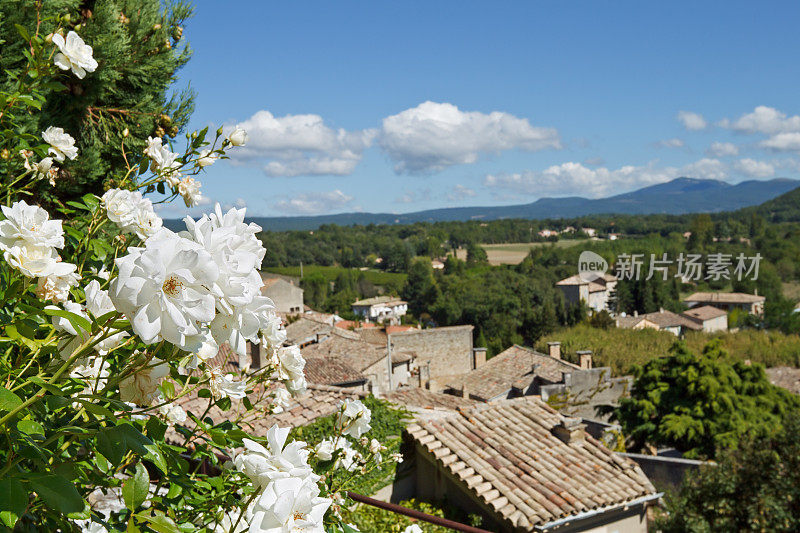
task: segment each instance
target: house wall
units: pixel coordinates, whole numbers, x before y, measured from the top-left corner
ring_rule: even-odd
[[[704,463],[703,461],[680,458],[616,452],[619,455],[632,459],[637,463],[648,478],[659,491],[679,488],[687,472],[697,469],[704,464],[714,464],[712,463]]]
[[[389,382],[387,376],[388,371],[386,358],[384,357],[363,371],[363,374],[370,380],[373,394],[381,394],[389,392]],[[401,385],[408,385],[410,374],[410,361],[403,363],[397,363],[393,365],[391,391],[397,388]]]
[[[586,370],[577,370],[564,374],[564,383],[540,385],[538,392],[544,401],[549,401],[553,407],[570,416],[594,419],[602,419],[595,408],[600,405],[617,405],[619,399],[630,390],[632,382],[631,377],[611,378],[611,369],[607,367],[599,367]]]
[[[703,326],[703,331],[706,332],[727,331],[728,327],[728,319],[727,315],[722,315],[724,316],[717,317],[713,319],[704,321]]]
[[[473,326],[454,326],[393,333],[389,336],[393,346],[393,350],[412,352],[416,354],[416,365],[421,368],[429,365],[429,379],[447,375],[464,374],[472,370],[472,351],[473,345],[472,332]]]
[[[566,302],[570,304],[576,304],[580,302],[581,298],[580,290],[580,286],[576,285],[559,285],[558,287],[562,292],[564,296]]]
[[[278,312],[289,313],[298,313],[302,312],[304,307],[303,294],[303,289],[282,280],[262,289],[262,294],[272,299]]]

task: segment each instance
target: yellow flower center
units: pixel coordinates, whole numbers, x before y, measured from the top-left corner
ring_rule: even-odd
[[[174,297],[179,295],[181,290],[183,286],[182,282],[174,276],[171,276],[165,280],[162,286],[163,292],[169,296]]]

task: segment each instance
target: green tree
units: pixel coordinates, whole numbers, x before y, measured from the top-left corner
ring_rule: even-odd
[[[80,80],[69,71],[61,72],[57,81],[42,89],[46,104],[39,112],[19,117],[14,129],[19,133],[38,135],[49,126],[61,127],[75,139],[80,158],[62,163],[54,192],[61,199],[73,198],[88,192],[102,194],[104,181],[122,177],[111,172],[128,166],[121,147],[129,154],[141,154],[148,136],[175,137],[188,122],[193,106],[193,93],[188,90],[170,94],[177,72],[189,59],[191,52],[182,37],[182,23],[193,13],[189,3],[154,0],[51,0],[44,2],[32,2],[28,0],[7,0],[0,3],[0,68],[5,74],[0,80],[0,91],[12,91],[17,83],[16,75],[22,73],[27,62],[25,42],[18,38],[16,24],[30,32],[46,34],[56,29],[58,22],[66,23],[66,28],[77,30],[86,43],[92,46],[98,68]],[[38,194],[52,200],[53,187],[43,186]],[[41,4],[41,11],[37,14],[36,4]]]
[[[483,247],[476,243],[469,243],[467,246],[467,263],[472,264],[484,264],[488,263],[488,255]]]
[[[411,264],[405,286],[403,287],[402,294],[403,298],[409,302],[409,309],[416,317],[420,317],[422,313],[429,312],[437,300],[440,294],[438,288],[433,272],[430,260],[426,258],[416,258]]]
[[[693,217],[690,226],[691,235],[688,244],[688,249],[693,250],[702,251],[713,242],[713,234],[714,226],[709,214],[700,214]]]
[[[795,532],[800,530],[800,441],[796,438],[800,431],[800,417],[794,414],[786,418],[782,429],[767,436],[742,439],[736,447],[721,453],[715,466],[708,466],[688,474],[678,495],[666,499],[668,513],[658,521],[658,527],[666,533],[681,533],[689,531],[716,532],[748,531]]]
[[[732,447],[746,435],[765,435],[780,425],[785,414],[800,410],[800,398],[769,383],[761,364],[749,366],[739,362],[732,364],[726,361],[727,355],[718,338],[707,344],[700,355],[690,352],[683,342],[676,342],[671,349],[671,356],[654,359],[642,366],[634,367],[635,381],[629,398],[623,398],[613,417],[620,422],[630,442],[628,449],[637,451],[648,445],[675,447],[689,457],[713,458],[718,448]]]
[[[330,284],[326,279],[322,273],[315,272],[302,278],[300,283],[304,291],[304,301],[311,307],[315,309],[323,309],[327,298]]]

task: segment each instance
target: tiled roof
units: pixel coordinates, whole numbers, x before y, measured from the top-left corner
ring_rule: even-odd
[[[705,321],[727,315],[727,312],[721,309],[711,306],[703,306],[690,309],[681,314],[692,320]]]
[[[290,344],[302,344],[307,342],[316,341],[316,334],[329,334],[334,327],[325,323],[302,316],[286,326],[287,340]]]
[[[469,395],[479,400],[488,401],[508,392],[523,376],[529,376],[528,381],[532,380],[534,376],[540,376],[550,382],[556,383],[561,381],[564,372],[571,372],[581,367],[563,360],[554,358],[525,347],[515,345],[488,360],[481,366],[465,375],[455,377],[447,380],[447,386],[458,391],[466,387]],[[534,374],[533,365],[537,365]]]
[[[718,303],[732,304],[743,303],[756,303],[765,301],[765,296],[742,293],[701,292],[696,292],[684,299],[685,302],[695,302]]]
[[[386,331],[382,328],[364,328],[356,330],[360,335],[362,340],[374,344],[386,346],[388,340]]]
[[[772,384],[788,390],[796,394],[800,394],[800,369],[792,367],[773,367],[766,369],[766,373],[769,379]]]
[[[402,387],[385,395],[385,398],[394,403],[405,406],[426,409],[442,408],[455,410],[461,407],[469,407],[478,403],[474,400],[453,395],[433,392],[427,389],[416,387]]]
[[[661,328],[675,327],[677,326],[696,330],[703,328],[695,322],[687,318],[672,312],[664,310],[662,311],[640,315],[643,318],[657,325]]]
[[[288,408],[280,414],[266,414],[257,408],[245,414],[243,420],[239,423],[245,431],[259,437],[265,437],[267,431],[272,425],[277,423],[280,427],[295,427],[307,425],[317,419],[331,414],[335,412],[340,402],[346,398],[357,399],[367,397],[368,393],[351,388],[345,388],[309,383],[307,391],[301,395],[292,399]],[[198,417],[202,415],[205,410],[209,400],[195,395],[189,395],[177,400],[177,404]],[[206,414],[216,423],[230,419],[234,411],[224,412],[215,407]],[[171,427],[167,435],[170,441],[181,444],[184,440]],[[258,395],[255,393],[250,396],[251,401],[258,407]],[[193,425],[190,417],[184,424],[191,429]]]
[[[385,305],[397,305],[406,304],[406,302],[397,297],[391,296],[378,296],[376,297],[370,298],[357,301],[352,304],[354,306],[369,306],[382,304]]]
[[[362,373],[352,368],[343,358],[337,357],[310,357],[306,359],[306,364],[304,368],[306,378],[310,383],[330,385],[340,385],[364,382],[368,379]]]
[[[479,405],[436,418],[421,420],[408,426],[407,431],[425,453],[429,454],[439,468],[445,470],[474,497],[514,530],[532,531],[534,527],[584,512],[627,503],[656,493],[655,489],[639,467],[632,460],[616,455],[590,436],[567,443],[553,435],[553,428],[565,421],[564,417],[536,397],[525,397]]]
[[[386,356],[387,352],[386,346],[371,344],[360,339],[359,333],[344,330],[333,329],[330,336],[323,339],[318,343],[311,344],[301,349],[302,354],[306,358],[335,356],[342,358],[346,363],[357,371],[362,372]],[[392,363],[406,362],[412,358],[414,354],[398,351],[392,351]]]

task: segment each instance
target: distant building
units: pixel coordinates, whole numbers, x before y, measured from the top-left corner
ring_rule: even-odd
[[[728,316],[726,311],[712,306],[702,306],[700,307],[694,307],[681,314],[688,319],[696,322],[702,326],[702,331],[710,333],[720,331],[728,331]]]
[[[703,324],[696,321],[675,313],[662,309],[658,312],[617,317],[616,322],[617,327],[628,329],[655,329],[663,331],[667,331],[677,336],[681,336],[690,330],[697,331],[703,330]]]
[[[563,293],[566,301],[571,304],[576,304],[582,301],[594,312],[607,311],[613,314],[616,294],[617,277],[611,274],[606,274],[591,281],[586,281],[577,275],[559,281],[556,285]]]
[[[365,319],[380,322],[388,320],[391,324],[399,322],[400,318],[406,314],[408,309],[408,303],[396,297],[390,296],[381,296],[357,301],[351,305],[353,313]]]
[[[304,369],[305,376],[308,382],[323,385],[327,385],[348,388],[354,388],[360,390],[367,391],[369,386],[369,380],[365,375],[349,365],[345,358],[333,356],[327,357],[307,357]]]
[[[431,261],[431,265],[434,270],[443,270],[445,267],[445,265],[442,261],[435,259]]]
[[[594,228],[590,228],[586,227],[585,228],[581,228],[581,231],[589,237],[595,237],[597,232],[598,231]]]
[[[764,310],[765,297],[757,294],[737,293],[709,292],[696,292],[683,300],[691,308],[705,306],[712,306],[729,312],[735,309],[740,309],[754,315],[762,315]]]
[[[611,241],[617,240],[623,237],[623,234],[619,233],[609,233],[608,236],[609,240],[613,240]]]
[[[475,367],[477,357],[479,365],[482,353],[485,360],[485,350],[477,349],[473,350],[473,326],[468,325],[422,329],[411,329],[393,332],[391,328],[387,328],[391,333],[388,337],[391,342],[392,350],[416,353],[416,364],[419,373],[417,383],[423,387],[437,388],[438,377],[467,373]]]
[[[555,236],[556,236],[560,233],[558,231],[549,229],[543,229],[538,232],[537,235],[543,238],[549,238]]]
[[[483,516],[486,529],[504,533],[556,531],[565,533],[586,532],[608,532],[645,533],[647,529],[647,508],[658,503],[661,496],[639,466],[629,458],[615,454],[589,435],[580,420],[563,416],[537,397],[526,397],[461,408],[457,411],[442,409],[440,413],[418,418],[406,430],[414,455],[414,470],[408,477],[413,481],[414,493],[402,495],[425,500],[447,498],[448,504]]]
[[[284,279],[280,278],[266,278],[261,291],[263,295],[268,297],[275,303],[276,311],[287,314],[300,313],[304,310],[303,295],[303,289]]]

